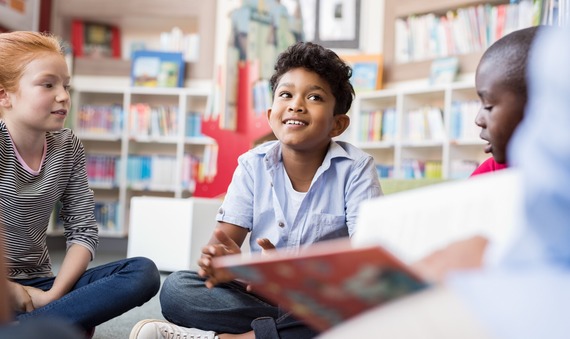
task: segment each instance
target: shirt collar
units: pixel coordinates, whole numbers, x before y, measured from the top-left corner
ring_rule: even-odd
[[[264,161],[266,165],[266,168],[270,168],[274,166],[282,160],[281,145],[279,141],[272,141],[261,145],[251,150],[255,153],[259,155],[264,155]],[[351,155],[336,141],[332,140],[330,144],[326,155],[323,161],[323,168],[325,169],[329,168],[331,163],[332,159],[339,158],[344,158],[353,159]]]

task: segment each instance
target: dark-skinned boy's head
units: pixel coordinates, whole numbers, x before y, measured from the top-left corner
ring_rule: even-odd
[[[480,137],[490,143],[484,150],[492,154],[497,163],[508,163],[506,151],[508,143],[515,129],[523,118],[525,108],[527,100],[527,93],[526,70],[529,51],[539,27],[532,27],[512,32],[493,43],[483,54],[476,71],[476,83],[477,93],[481,101],[482,105],[476,118],[475,123],[482,128]]]

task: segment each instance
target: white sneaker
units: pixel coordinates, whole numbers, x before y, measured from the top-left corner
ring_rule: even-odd
[[[193,328],[187,328],[175,325],[163,320],[149,319],[138,321],[131,331],[129,339],[218,339],[215,332],[211,331],[205,331]]]

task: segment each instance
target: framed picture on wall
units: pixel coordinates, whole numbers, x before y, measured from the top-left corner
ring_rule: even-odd
[[[305,41],[311,41],[330,48],[359,49],[360,31],[360,16],[361,0],[299,0],[303,24],[303,30],[305,37]]]
[[[41,5],[40,0],[4,0],[0,2],[0,26],[1,26],[14,31],[20,30],[29,31],[39,31],[41,10],[40,5]]]
[[[131,77],[133,86],[152,87],[183,87],[184,83],[185,65],[182,52],[168,52],[143,50],[133,52],[132,56]]]
[[[352,76],[350,80],[354,88],[357,92],[378,90],[382,88],[383,62],[383,54],[358,54],[356,55],[350,55],[342,56],[340,57],[352,67]]]

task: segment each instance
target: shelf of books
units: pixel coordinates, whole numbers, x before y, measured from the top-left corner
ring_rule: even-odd
[[[431,63],[438,59],[452,57],[457,59],[458,68],[463,72],[473,72],[483,51],[498,39],[512,31],[539,24],[545,15],[545,11],[542,7],[543,1],[531,0],[508,1],[504,0],[437,0],[426,2],[408,2],[388,0],[386,4],[385,37],[384,52],[385,78],[387,82],[394,82],[429,76]]]
[[[433,179],[454,179],[465,178],[475,169],[478,164],[489,156],[483,152],[483,141],[478,138],[480,129],[474,123],[477,112],[480,106],[473,84],[467,83],[454,83],[445,85],[432,86],[422,89],[391,89],[357,94],[355,99],[352,118],[353,124],[352,142],[373,156],[376,160],[378,173],[381,178],[416,179],[422,178]]]
[[[216,173],[209,162],[217,157],[217,146],[215,140],[201,133],[202,116],[208,104],[210,93],[208,89],[176,88],[130,88],[74,87],[72,95],[73,104],[70,126],[82,141],[86,151],[86,161],[88,178],[96,199],[96,217],[102,235],[121,237],[126,236],[128,229],[129,205],[131,197],[139,195],[181,198],[192,196],[197,186]],[[60,226],[56,218],[53,232],[57,233]]]

